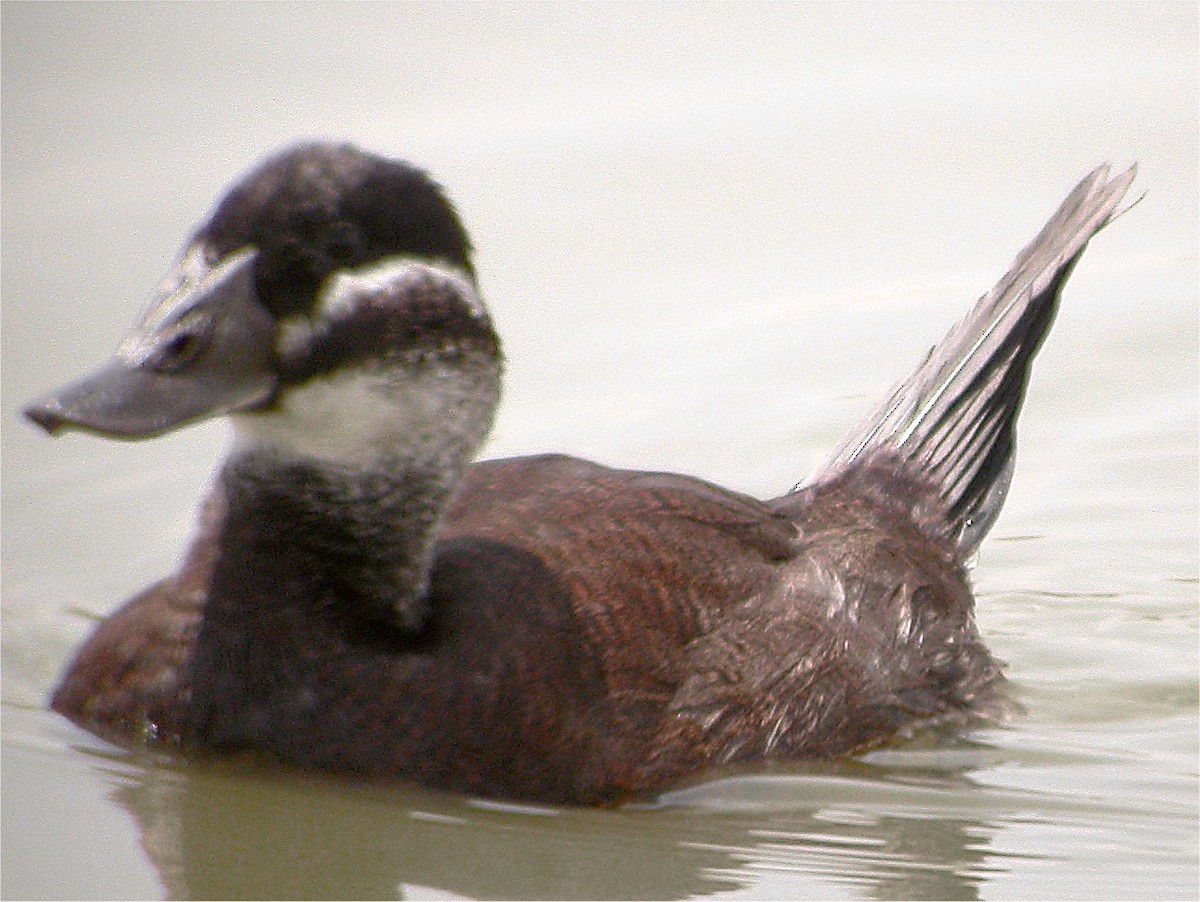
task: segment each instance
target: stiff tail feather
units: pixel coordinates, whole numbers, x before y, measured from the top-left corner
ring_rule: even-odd
[[[1117,209],[1135,175],[1136,166],[1111,179],[1107,164],[1091,172],[1070,194],[1035,239],[1021,251],[1007,273],[844,440],[809,484],[820,482],[851,467],[887,459],[934,483],[949,513],[952,528],[964,553],[973,552],[991,527],[1002,507],[1013,472],[1016,418],[1022,402],[1032,360],[1053,321],[1062,287],[1090,238],[1124,210]]]

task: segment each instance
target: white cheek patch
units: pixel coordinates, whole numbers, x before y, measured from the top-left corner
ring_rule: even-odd
[[[290,359],[302,353],[328,322],[350,315],[361,298],[404,292],[403,282],[410,279],[423,280],[430,277],[452,285],[455,293],[475,317],[484,318],[488,315],[467,274],[447,261],[433,262],[405,256],[392,256],[357,268],[340,271],[331,276],[322,287],[311,315],[298,315],[281,320],[277,325],[276,350],[281,359]]]
[[[449,283],[475,316],[484,316],[485,312],[466,273],[444,260],[432,261],[406,256],[390,256],[360,267],[339,271],[328,279],[317,299],[316,318],[321,319],[337,317],[351,311],[360,297],[393,294],[403,290],[403,282],[409,279],[424,280],[431,277],[437,281]]]

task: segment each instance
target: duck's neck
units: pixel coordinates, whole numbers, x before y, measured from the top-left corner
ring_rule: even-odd
[[[222,477],[229,508],[210,601],[235,603],[238,598],[255,607],[282,605],[313,614],[332,613],[340,619],[357,618],[391,624],[409,633],[419,630],[426,619],[428,578],[436,526],[461,475],[462,464],[448,467],[446,461],[428,462],[380,458],[369,467],[352,467],[250,452],[236,456],[226,464]]]
[[[287,755],[303,761],[305,736],[320,723],[336,730],[351,685],[370,694],[372,681],[386,681],[389,671],[374,654],[381,651],[388,661],[398,660],[403,649],[420,647],[432,636],[427,596],[431,555],[439,520],[462,469],[382,459],[372,468],[346,468],[269,454],[242,453],[230,458],[221,475],[226,510],[190,669],[194,741],[203,746],[238,748],[246,745],[285,750]]]

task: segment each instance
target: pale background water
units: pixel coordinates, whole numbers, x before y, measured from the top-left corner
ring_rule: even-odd
[[[448,897],[1193,898],[1197,897],[1197,6],[1193,4],[683,6],[7,5],[3,13],[3,895],[7,897]],[[299,136],[343,137],[424,163],[449,187],[478,243],[478,270],[510,357],[504,407],[487,454],[568,450],[610,463],[685,470],[755,494],[776,494],[806,475],[861,414],[997,277],[1079,177],[1100,161],[1139,162],[1142,203],[1093,242],[1068,288],[1062,313],[1037,365],[1022,424],[1017,482],[976,570],[981,625],[1029,712],[1009,726],[950,741],[696,787],[637,810],[587,811],[502,806],[424,791],[123,754],[42,709],[58,673],[95,618],[174,566],[189,539],[192,507],[223,448],[220,423],[138,446],[75,437],[52,443],[17,419],[20,403],[102,361],[218,192],[264,152]]]

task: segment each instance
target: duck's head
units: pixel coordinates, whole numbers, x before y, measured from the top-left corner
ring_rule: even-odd
[[[267,159],[232,187],[192,238],[108,366],[26,407],[25,414],[50,433],[74,428],[110,437],[132,439],[154,436],[209,417],[234,413],[239,433],[255,444],[303,455],[342,456],[370,452],[415,430],[456,429],[475,442],[486,432],[498,393],[500,350],[490,320],[476,293],[468,237],[443,190],[424,171],[341,144],[311,143],[295,146]]]

